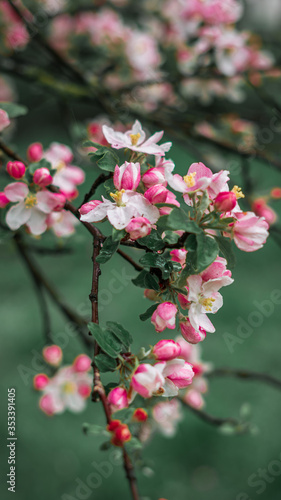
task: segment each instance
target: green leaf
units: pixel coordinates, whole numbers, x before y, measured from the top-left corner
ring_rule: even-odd
[[[0,104],[0,108],[7,112],[8,116],[11,118],[15,118],[19,116],[22,116],[27,114],[28,110],[25,106],[9,102],[5,102],[1,101]]]
[[[85,434],[99,435],[103,435],[108,434],[104,427],[99,425],[93,424],[84,423],[82,426],[82,429]]]
[[[113,236],[108,236],[104,242],[100,253],[96,260],[97,260],[98,263],[103,264],[107,262],[113,255],[117,250],[119,245],[119,241],[114,241],[112,237]]]
[[[210,201],[209,196],[207,191],[204,191],[200,199],[196,208],[196,218],[198,222],[199,222],[204,214],[210,203]]]
[[[165,244],[161,237],[156,230],[153,230],[150,235],[142,238],[138,240],[138,242],[141,246],[145,246],[150,249],[154,251],[156,251],[161,250],[164,246]]]
[[[177,240],[181,237],[178,234],[172,231],[166,230],[168,231],[165,231],[164,241],[169,244],[175,244],[179,241]]]
[[[40,161],[33,163],[30,164],[28,168],[29,173],[33,175],[37,169],[42,168],[46,168],[50,171],[52,168],[52,166],[50,162],[45,159],[41,159]]]
[[[88,325],[89,330],[100,347],[108,356],[115,359],[122,350],[122,345],[117,339],[115,335],[111,332],[107,330],[103,329],[98,325],[96,323],[90,322]]]
[[[84,142],[83,140],[82,146],[85,147],[94,147],[98,149],[101,148],[102,145],[93,141],[89,140],[85,140]]]
[[[132,280],[133,284],[136,286],[143,288],[149,288],[154,290],[159,291],[159,283],[155,275],[151,274],[149,271],[143,270],[142,270],[136,278]]]
[[[209,266],[216,258],[218,256],[219,250],[218,244],[216,240],[202,232],[201,234],[196,235],[197,243],[197,273],[201,272]]]
[[[130,441],[127,444],[128,449],[131,450],[139,450],[143,448],[143,445],[139,439],[135,437],[132,437]]]
[[[94,361],[100,372],[104,372],[113,371],[116,369],[116,361],[107,355],[102,353],[95,356]]]
[[[96,162],[99,168],[106,171],[114,172],[115,166],[119,163],[119,159],[117,155],[111,149],[98,145],[100,146],[98,150],[94,153],[90,153],[90,157],[91,161]],[[92,146],[97,147],[97,143],[93,143]]]
[[[236,263],[236,259],[231,241],[230,239],[220,236],[215,236],[216,240],[218,243],[220,252],[223,254],[227,261],[229,269],[233,269],[234,268]]]
[[[141,320],[141,321],[145,321],[151,317],[154,311],[155,311],[159,304],[155,304],[150,307],[143,313],[139,316]]]
[[[184,211],[183,209],[179,208],[174,208],[169,215],[167,219],[168,228],[174,230],[181,230],[192,233],[197,234],[198,234],[202,231],[194,220],[189,219],[189,214]]]
[[[107,322],[106,324],[108,329],[113,333],[126,348],[129,348],[130,346],[133,342],[133,338],[131,334],[125,329],[124,330],[123,326],[115,322]]]
[[[112,241],[115,242],[120,242],[122,238],[126,236],[126,234],[127,234],[125,230],[118,230],[114,228],[113,227],[112,234]]]

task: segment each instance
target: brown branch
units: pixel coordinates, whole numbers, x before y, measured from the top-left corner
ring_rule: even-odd
[[[4,143],[0,140],[0,149],[10,158],[16,161],[20,161],[26,165],[28,164],[16,153],[11,149]]]
[[[118,249],[117,252],[120,256],[128,262],[134,267],[136,271],[142,271],[143,269],[143,267],[137,263],[128,255],[124,252],[122,250]]]
[[[278,379],[270,375],[265,373],[253,372],[247,370],[243,370],[227,368],[218,368],[204,374],[210,378],[219,377],[232,377],[244,380],[258,381],[274,387],[280,390],[281,388],[281,380]]]
[[[193,413],[200,419],[209,424],[218,427],[220,427],[226,424],[230,424],[234,427],[240,426],[240,422],[236,419],[230,417],[228,418],[222,418],[213,416],[200,409],[197,409],[192,406],[182,399],[181,398],[181,402]]]
[[[98,177],[94,182],[91,188],[88,193],[85,194],[83,201],[79,207],[79,209],[80,209],[82,205],[88,202],[89,200],[94,194],[97,188],[104,182],[112,177],[112,173],[111,173],[107,175],[103,173],[98,176]]]

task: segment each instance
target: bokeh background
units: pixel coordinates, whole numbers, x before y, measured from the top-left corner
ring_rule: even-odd
[[[104,423],[100,405],[89,403],[86,411],[78,415],[67,413],[50,419],[38,410],[38,394],[32,390],[32,377],[40,369],[40,355],[44,342],[36,294],[30,278],[11,241],[2,240],[0,247],[1,277],[0,297],[1,317],[1,410],[0,414],[1,434],[1,499],[9,498],[5,475],[8,471],[6,442],[7,430],[7,389],[15,386],[17,394],[17,491],[15,495],[18,500],[78,500],[76,489],[79,482],[85,483],[89,474],[96,471],[93,462],[99,463],[109,461],[108,452],[98,450],[104,438],[87,436],[82,433],[82,423]],[[238,417],[246,402],[251,408],[251,421],[256,427],[256,432],[235,436],[227,436],[200,420],[186,409],[182,409],[186,418],[179,424],[177,435],[170,440],[157,433],[144,449],[145,472],[138,474],[140,490],[144,499],[156,500],[161,497],[171,500],[280,500],[281,472],[274,477],[270,474],[264,493],[258,493],[261,483],[250,487],[247,480],[261,469],[267,469],[275,460],[281,462],[280,419],[281,407],[281,392],[260,383],[221,378],[210,381],[210,390],[206,397],[206,411],[212,415],[224,417]],[[243,343],[237,343],[231,352],[225,339],[226,332],[237,337],[238,316],[247,322],[250,314],[256,310],[255,301],[259,303],[269,299],[273,290],[280,290],[280,248],[271,236],[264,249],[251,255],[237,251],[237,265],[234,271],[235,284],[223,290],[224,306],[214,318],[217,333],[208,335],[202,346],[202,358],[218,367],[243,368],[272,374],[281,379],[280,307],[275,306],[273,313],[263,321]],[[103,267],[100,290],[103,298],[101,308],[101,322],[112,320],[120,322],[135,336],[135,351],[141,346],[155,343],[159,338],[150,322],[142,323],[137,316],[149,307],[140,290],[132,285],[129,278],[137,274],[116,255],[109,264]],[[79,227],[71,243],[72,252],[62,256],[35,256],[48,278],[54,282],[63,296],[76,310],[80,307],[86,316],[90,309],[88,298],[91,282],[91,241],[86,231]],[[40,140],[45,147],[53,140],[73,145],[68,129],[62,119],[62,111],[52,97],[39,94],[34,87],[18,83],[19,101],[30,108],[30,113],[18,121],[13,139],[19,151],[24,154],[28,144]],[[116,465],[108,478],[103,478],[101,486],[90,492],[81,490],[81,499],[110,500],[114,498],[130,498],[122,466]],[[52,316],[52,331],[54,339],[64,347],[64,361],[69,362],[84,349],[78,338],[69,333],[68,325],[50,302]],[[253,160],[250,166],[250,174],[262,192],[275,185],[280,187],[280,173]],[[249,2],[248,25],[264,32],[280,28],[280,15],[272,16],[258,13],[259,2]],[[186,168],[191,162],[201,160],[175,145],[170,152],[179,173],[186,174]],[[89,106],[76,106],[71,108],[74,125],[93,117]],[[121,292],[112,295],[108,294],[108,284],[113,276],[112,269],[129,277],[120,281]],[[231,171],[233,184],[243,185],[244,180],[239,166],[235,165]],[[98,173],[92,165],[86,167],[87,179],[81,195]]]

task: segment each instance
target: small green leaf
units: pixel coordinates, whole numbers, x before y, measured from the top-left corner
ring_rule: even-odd
[[[207,191],[204,191],[200,199],[196,208],[196,218],[198,222],[199,222],[204,214],[210,203],[210,201],[209,196]]]
[[[151,274],[149,271],[143,270],[142,270],[136,278],[132,280],[133,284],[136,286],[143,288],[148,288],[152,289],[156,291],[159,291],[159,283],[155,275]]]
[[[123,326],[115,322],[107,322],[106,324],[108,329],[113,333],[126,348],[129,348],[130,346],[133,342],[133,338],[131,334],[125,329],[124,330]]]
[[[218,244],[214,238],[209,236],[202,232],[196,236],[197,242],[197,273],[201,272],[209,266],[216,258],[218,256],[219,250]]]
[[[116,361],[107,355],[102,353],[95,356],[94,360],[95,364],[98,368],[100,372],[104,372],[113,371],[116,369]]]
[[[50,171],[52,168],[52,166],[50,162],[45,159],[41,159],[40,161],[33,163],[30,164],[28,168],[29,173],[33,175],[37,169],[42,168],[46,168]]]
[[[119,159],[117,155],[110,149],[106,147],[98,145],[100,146],[98,150],[94,153],[90,153],[90,157],[91,161],[96,162],[99,168],[106,171],[114,172],[115,166],[119,163]],[[97,147],[97,143],[93,143],[92,146]]]
[[[151,250],[156,251],[161,250],[164,246],[165,244],[158,232],[155,230],[153,230],[150,235],[142,238],[138,240],[138,242],[141,246],[145,246]]]
[[[103,244],[101,251],[96,260],[97,260],[98,263],[103,264],[107,262],[113,255],[117,250],[119,245],[119,241],[114,241],[111,235],[107,237]]]
[[[227,238],[220,236],[215,236],[216,240],[219,246],[219,251],[223,254],[227,261],[229,269],[233,269],[234,268],[236,263],[236,259],[232,245],[231,240]]]
[[[102,435],[108,434],[104,427],[99,425],[93,424],[84,423],[82,426],[82,429],[85,434]]]
[[[181,230],[192,233],[197,234],[201,233],[202,231],[194,220],[189,219],[189,214],[184,211],[183,209],[179,208],[174,208],[170,214],[169,215],[167,220],[168,228],[174,230]]]
[[[100,347],[108,356],[115,359],[122,350],[122,345],[117,339],[113,333],[107,330],[103,329],[98,325],[96,323],[90,322],[88,325],[89,330]]]
[[[0,108],[4,110],[8,115],[10,118],[14,118],[25,115],[27,114],[28,110],[25,106],[9,102],[5,102],[1,101],[0,104]]]
[[[126,235],[127,234],[125,230],[118,230],[114,228],[113,227],[112,234],[112,241],[115,242],[120,242],[122,238],[124,238]]]
[[[169,244],[175,244],[177,243],[179,238],[180,238],[179,234],[178,234],[173,231],[172,231],[166,230],[168,231],[165,231],[164,241]]]
[[[156,309],[158,306],[158,304],[155,304],[150,307],[143,313],[139,316],[141,320],[141,321],[145,321],[151,317],[153,313]]]

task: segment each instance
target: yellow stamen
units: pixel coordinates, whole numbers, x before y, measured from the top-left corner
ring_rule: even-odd
[[[200,302],[203,306],[204,308],[205,306],[206,311],[212,311],[212,305],[214,301],[215,303],[215,299],[213,298],[207,298],[203,299],[203,297],[200,301]]]
[[[194,187],[195,183],[195,181],[194,177],[196,176],[196,172],[194,172],[189,175],[187,175],[183,177],[184,181],[189,188]]]
[[[111,191],[110,195],[114,200],[116,202],[117,206],[125,206],[125,205],[122,200],[122,196],[125,191],[125,189],[120,190],[122,191],[117,191],[116,193],[112,193]]]
[[[67,394],[73,394],[75,392],[76,388],[75,384],[72,382],[69,381],[67,382],[63,385],[63,392]]]
[[[131,142],[132,145],[135,146],[136,146],[141,135],[139,134],[141,133],[136,133],[138,134],[130,134]]]
[[[28,208],[32,208],[33,207],[37,204],[37,200],[36,195],[29,193],[27,197],[26,197],[24,202],[26,207]]]
[[[56,168],[56,172],[58,172],[64,169],[66,166],[65,162],[61,161],[60,161],[57,166]]]
[[[236,185],[235,185],[232,190],[232,191],[235,195],[237,200],[241,198],[245,198],[245,195],[243,193],[241,188]]]

